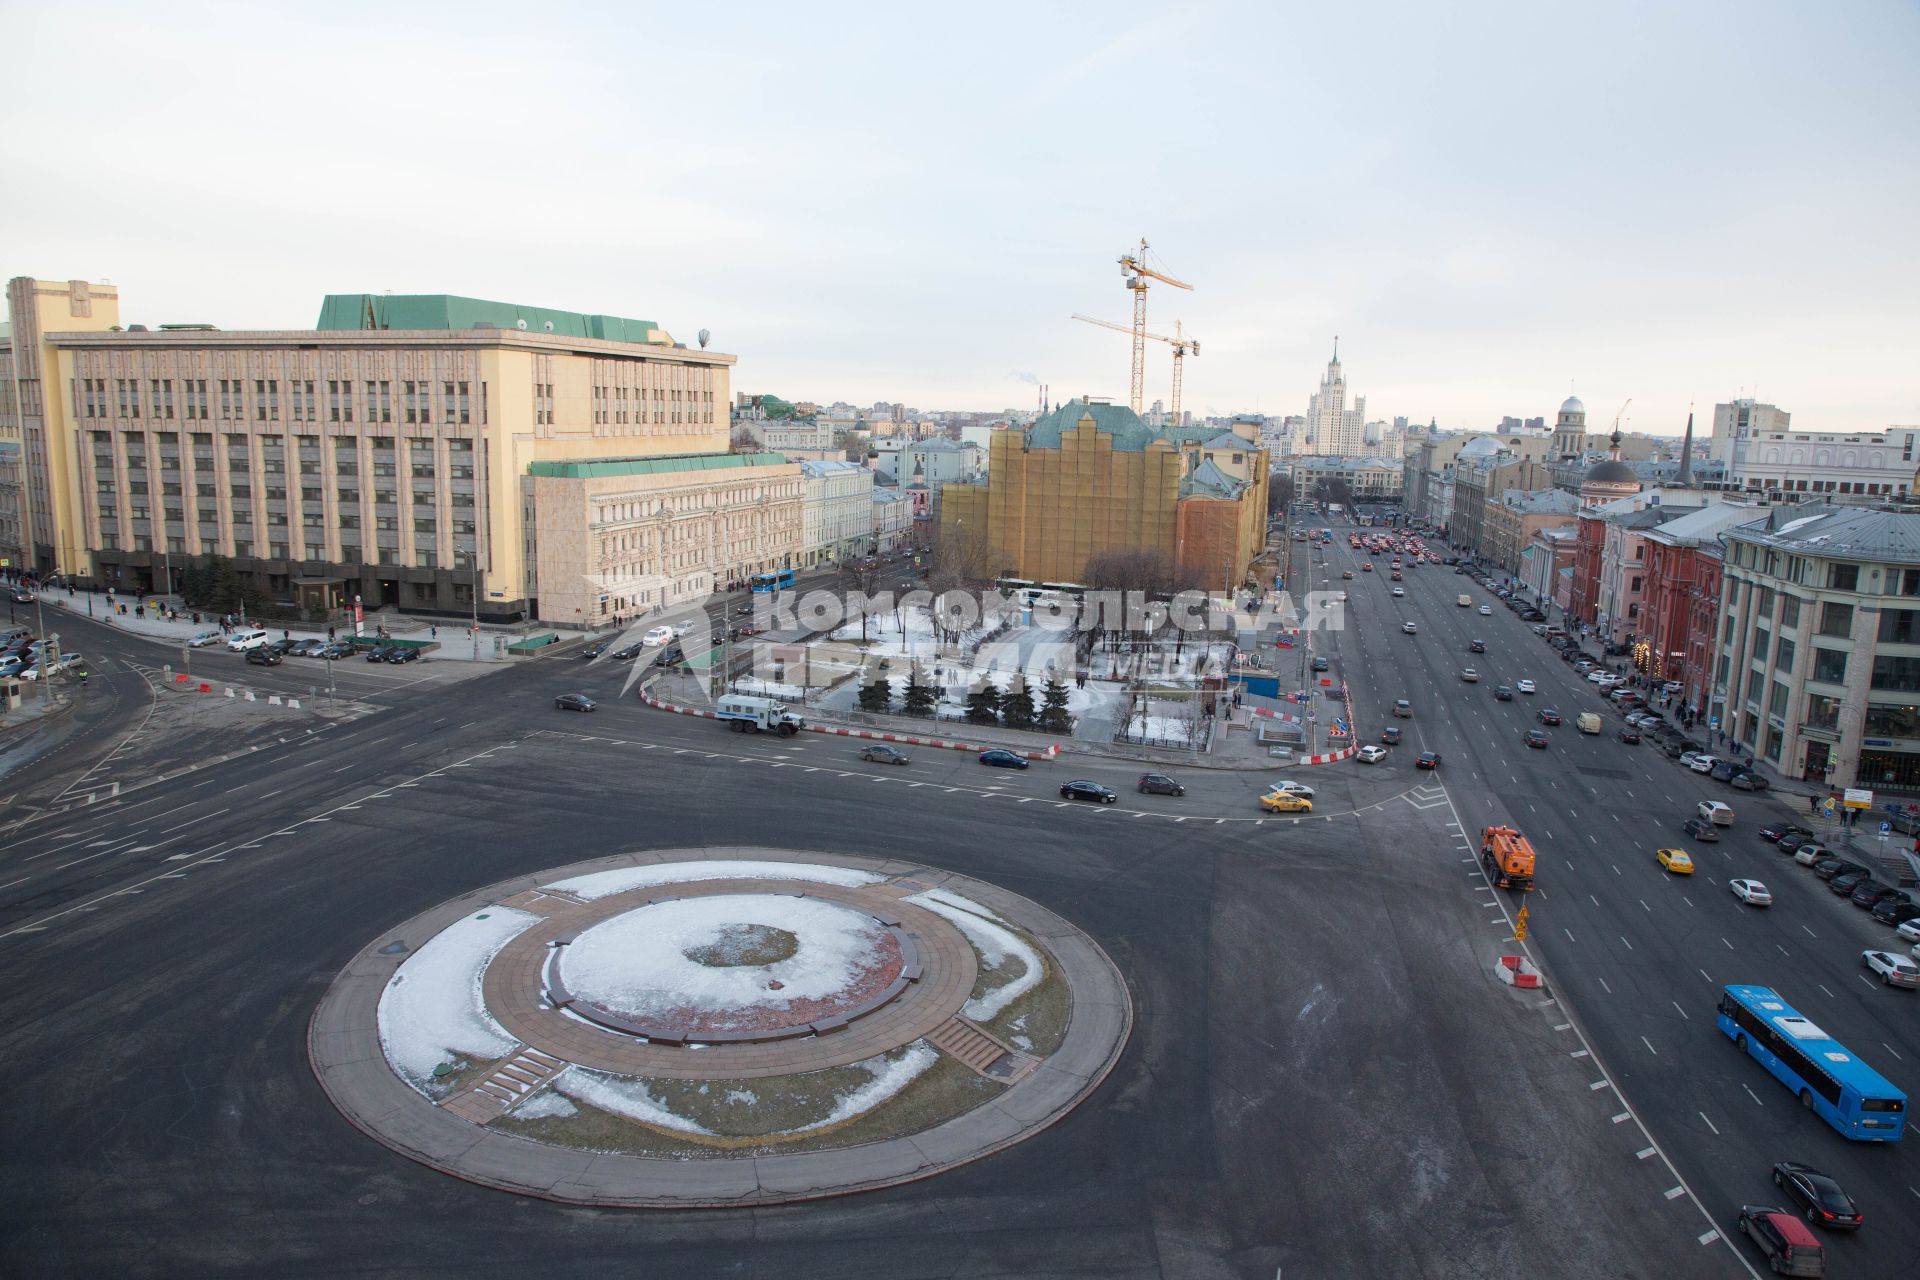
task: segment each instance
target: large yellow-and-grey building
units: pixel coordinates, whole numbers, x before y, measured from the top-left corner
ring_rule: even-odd
[[[1243,429],[1152,427],[1126,407],[1076,399],[1053,410],[1025,429],[994,432],[986,484],[947,484],[942,491],[941,526],[979,530],[989,545],[998,575],[1034,581],[1080,582],[1091,558],[1104,552],[1139,551],[1157,554],[1176,567],[1183,582],[1216,589],[1240,583],[1264,545],[1270,459],[1250,424]]]
[[[12,565],[142,592],[177,584],[187,566],[219,554],[272,598],[306,606],[389,605],[429,612],[596,623],[697,596],[752,573],[792,565],[801,547],[801,469],[776,454],[729,454],[730,354],[685,348],[651,322],[439,295],[329,295],[314,330],[226,332],[204,325],[125,326],[112,285],[18,279],[8,283],[9,331],[0,341],[0,556]]]

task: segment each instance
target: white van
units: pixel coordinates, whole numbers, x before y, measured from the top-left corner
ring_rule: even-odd
[[[1583,712],[1578,716],[1576,724],[1580,733],[1596,735],[1602,731],[1602,719],[1597,713],[1589,712]]]
[[[674,631],[671,626],[661,625],[652,628],[645,633],[642,643],[649,647],[661,645],[674,638]]]
[[[227,648],[231,651],[240,652],[264,646],[270,642],[269,632],[261,629],[236,630],[227,640]]]

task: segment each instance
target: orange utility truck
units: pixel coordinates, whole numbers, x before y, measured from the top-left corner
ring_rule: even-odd
[[[1483,866],[1497,887],[1524,890],[1532,889],[1537,855],[1530,843],[1517,829],[1509,827],[1489,827],[1484,829],[1481,855]]]

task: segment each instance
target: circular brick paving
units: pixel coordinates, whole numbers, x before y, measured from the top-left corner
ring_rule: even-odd
[[[430,910],[369,942],[323,997],[309,1032],[310,1059],[326,1094],[352,1123],[393,1150],[455,1176],[514,1192],[591,1205],[683,1207],[777,1203],[897,1184],[980,1158],[1037,1133],[1090,1095],[1116,1063],[1132,1027],[1125,982],[1097,944],[1055,914],[994,885],[912,864],[778,849],[664,849],[585,863],[493,885]],[[865,1061],[917,1042],[933,1047],[997,1086],[986,1102],[943,1122],[840,1148],[689,1160],[599,1152],[549,1145],[489,1126],[572,1066],[643,1080],[770,1079]],[[514,1045],[490,1076],[432,1100],[401,1077],[380,1041],[381,998],[409,957],[449,926],[489,914],[506,907],[534,918],[485,961],[479,991],[487,1012]],[[846,964],[821,982],[817,964],[795,979],[805,993],[701,1011],[669,997],[686,988],[621,971],[618,929],[645,940],[645,913],[663,909],[708,923],[739,921],[747,938],[771,938],[778,920],[802,920],[790,947],[795,954],[810,945],[804,922],[822,921],[845,944]],[[1044,1059],[1008,1046],[962,1015],[978,976],[978,954],[953,921],[906,898],[935,889],[966,899],[1036,942],[1067,988],[1070,1004],[1064,1040]],[[559,886],[604,872],[626,881],[637,871],[652,882],[587,899]],[[616,931],[599,936],[597,963],[576,962],[570,990],[568,952],[600,927]],[[795,874],[745,875],[742,861],[793,865]],[[750,977],[778,972],[787,942],[776,940],[768,956]],[[701,863],[730,878],[703,879],[669,863]],[[808,909],[780,911],[778,897],[808,899]],[[684,955],[653,949],[670,970]],[[738,990],[723,981],[700,989]]]

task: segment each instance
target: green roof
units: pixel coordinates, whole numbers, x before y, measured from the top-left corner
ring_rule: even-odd
[[[1125,406],[1074,400],[1061,405],[1036,420],[1025,432],[1027,447],[1058,450],[1064,433],[1077,428],[1083,418],[1091,414],[1097,430],[1110,436],[1113,450],[1128,452],[1140,452],[1161,435]]]
[[[668,473],[743,467],[789,465],[789,459],[773,451],[747,454],[705,454],[603,459],[583,461],[542,461],[529,464],[528,474],[538,477],[576,479]]]
[[[503,330],[525,329],[530,332],[657,345],[671,345],[671,337],[651,321],[604,315],[593,315],[450,295],[362,294],[326,295],[316,329],[322,331],[367,330],[471,330],[484,324]]]

